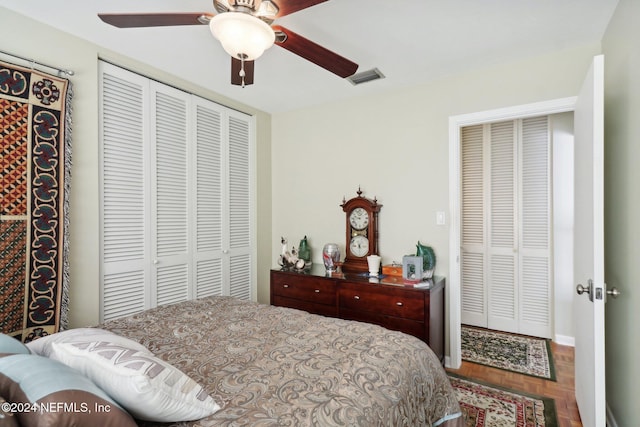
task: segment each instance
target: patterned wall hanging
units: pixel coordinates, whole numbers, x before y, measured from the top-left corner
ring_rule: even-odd
[[[71,126],[71,88],[68,80],[0,61],[0,196],[0,331],[26,342],[38,336],[50,334],[65,328],[67,323],[68,283],[68,201],[70,170]]]

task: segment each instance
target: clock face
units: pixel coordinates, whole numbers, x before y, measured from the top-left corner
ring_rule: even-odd
[[[359,235],[352,238],[350,244],[350,251],[354,256],[359,257],[363,257],[367,255],[369,250],[369,241],[366,236]]]
[[[349,221],[352,227],[357,230],[362,230],[368,226],[369,222],[369,217],[368,213],[365,209],[361,207],[357,207],[350,213]]]

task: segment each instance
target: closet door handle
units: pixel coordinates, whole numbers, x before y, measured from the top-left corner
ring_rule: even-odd
[[[396,302],[396,305],[401,307],[402,305],[403,307],[403,303],[401,302]]]
[[[320,293],[320,290],[319,289],[315,289],[314,292],[316,293]]]
[[[355,295],[354,298],[355,300],[359,300],[361,298],[357,295]]]

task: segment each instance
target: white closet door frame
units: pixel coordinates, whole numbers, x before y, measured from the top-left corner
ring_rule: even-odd
[[[461,172],[460,168],[461,148],[461,131],[463,127],[491,122],[574,111],[577,97],[569,97],[554,100],[480,112],[453,116],[449,117],[449,178],[450,228],[449,249],[450,269],[446,289],[448,305],[447,310],[448,315],[447,330],[449,346],[449,355],[444,357],[446,366],[457,370],[462,364],[461,347],[461,266],[460,262],[461,250],[461,239],[460,235],[461,225],[460,199],[461,195]]]

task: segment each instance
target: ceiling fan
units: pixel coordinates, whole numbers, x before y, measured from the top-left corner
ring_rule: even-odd
[[[329,0],[277,0],[277,4],[274,0],[212,0],[217,14],[205,13],[145,13],[123,14],[98,14],[99,18],[106,23],[121,28],[191,25],[209,25],[211,32],[221,43],[226,52],[231,56],[231,84],[243,86],[253,84],[254,76],[254,60],[275,43],[293,53],[343,78],[353,75],[358,68],[357,64],[319,45],[288,29],[278,25],[270,25],[276,19]]]

